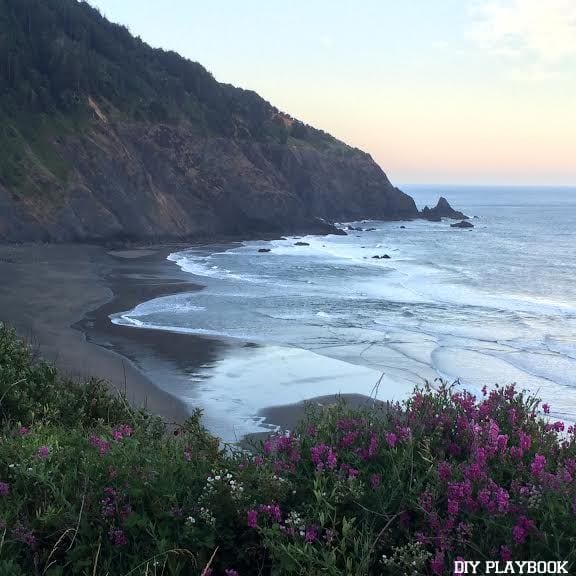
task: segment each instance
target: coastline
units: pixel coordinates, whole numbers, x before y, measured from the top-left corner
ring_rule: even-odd
[[[113,389],[124,392],[132,405],[146,408],[172,425],[179,425],[197,408],[204,408],[201,398],[194,400],[199,383],[198,374],[208,372],[220,360],[242,356],[261,346],[241,341],[230,341],[220,338],[118,325],[110,322],[110,315],[131,309],[143,302],[164,296],[201,290],[203,286],[190,281],[191,276],[166,259],[170,253],[190,245],[162,245],[108,250],[104,247],[91,245],[48,245],[0,246],[0,275],[6,279],[0,287],[0,319],[12,325],[37,348],[41,355],[71,377],[77,379],[96,377],[107,381]],[[330,405],[342,398],[354,406],[363,406],[373,401],[367,395],[343,393],[324,395],[293,403],[272,405],[255,412],[250,420],[259,422],[262,432],[239,434],[236,439],[258,439],[275,430],[294,428],[303,415],[308,404]],[[235,426],[233,413],[218,417],[229,418],[231,427]],[[225,244],[209,244],[206,248],[213,249]],[[207,425],[213,424],[208,413]],[[227,385],[223,380],[222,394]]]
[[[0,320],[12,325],[45,359],[53,363],[65,374],[74,379],[99,378],[107,381],[113,389],[124,392],[132,405],[146,408],[170,423],[181,423],[188,417],[189,411],[180,400],[159,387],[128,357],[112,347],[103,346],[86,331],[84,325],[95,315],[97,325],[105,324],[105,311],[127,305],[131,302],[138,303],[139,296],[153,297],[179,290],[173,280],[163,281],[159,278],[142,290],[138,289],[136,280],[132,285],[113,280],[123,267],[128,274],[136,261],[143,257],[149,265],[159,265],[170,249],[165,247],[142,250],[143,255],[136,258],[133,249],[131,258],[114,256],[101,246],[85,245],[31,245],[0,245],[0,275],[3,279],[0,289]],[[187,282],[186,289],[192,290],[199,287]],[[186,284],[180,278],[180,289]]]

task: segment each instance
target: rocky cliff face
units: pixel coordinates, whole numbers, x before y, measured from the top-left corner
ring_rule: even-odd
[[[413,200],[393,186],[370,156],[282,113],[254,93],[218,83],[205,69],[172,53],[152,49],[123,28],[108,22],[86,3],[75,0],[0,0],[0,241],[55,241],[183,239],[299,232],[325,232],[331,229],[323,220],[406,219],[419,215]]]
[[[95,116],[82,133],[72,134],[51,144],[71,169],[64,183],[41,173],[34,175],[40,188],[44,175],[47,192],[28,197],[11,193],[10,189],[0,185],[0,239],[7,241],[77,241],[119,239],[161,239],[208,238],[226,235],[247,236],[270,233],[326,232],[331,229],[318,219],[333,221],[369,218],[384,219],[407,219],[418,215],[413,199],[392,186],[383,172],[368,155],[352,150],[319,150],[311,146],[283,145],[201,136],[184,127],[104,121]]]

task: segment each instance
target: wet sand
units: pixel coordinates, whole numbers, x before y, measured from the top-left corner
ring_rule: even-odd
[[[76,245],[25,245],[21,246],[0,246],[0,319],[14,326],[20,334],[33,343],[44,358],[55,363],[62,371],[76,379],[97,377],[108,381],[114,389],[124,391],[132,405],[142,406],[171,423],[182,423],[194,408],[203,408],[202,404],[194,405],[194,377],[200,369],[209,371],[218,361],[246,348],[259,347],[249,343],[117,325],[110,321],[110,314],[128,310],[145,301],[167,295],[201,290],[202,286],[190,282],[191,276],[166,259],[169,253],[188,247],[179,245],[113,250],[98,246]],[[308,401],[325,405],[336,402],[338,396],[323,396],[304,402],[268,408],[253,416],[269,429],[293,429],[304,413]],[[374,401],[360,394],[345,394],[341,396],[353,406],[364,406]],[[188,401],[182,400],[182,391],[188,392]]]
[[[283,430],[292,430],[297,426],[308,405],[314,405],[324,408],[334,405],[342,401],[348,406],[352,408],[370,408],[376,406],[382,408],[386,403],[360,394],[337,394],[333,395],[316,397],[310,400],[282,406],[276,406],[264,409],[260,412],[260,416],[264,417],[264,423],[276,426]]]
[[[144,330],[131,330],[128,336],[126,328],[114,326],[106,316],[111,312],[127,309],[146,299],[185,290],[199,290],[164,259],[176,247],[164,247],[115,253],[98,246],[74,245],[24,245],[20,246],[0,246],[0,320],[10,324],[37,349],[40,354],[73,379],[96,377],[108,381],[113,388],[125,392],[132,405],[146,407],[169,422],[182,422],[189,414],[189,409],[178,399],[156,385],[121,348],[123,339],[137,347],[139,342],[156,342],[163,347],[169,345],[177,349],[178,345],[164,334],[159,339],[156,332]],[[194,347],[195,340],[186,338],[187,357],[200,363],[211,352],[210,347],[204,341],[197,351]]]

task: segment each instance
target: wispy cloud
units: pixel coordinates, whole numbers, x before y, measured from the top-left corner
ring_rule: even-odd
[[[542,63],[555,64],[572,57],[576,57],[576,0],[478,0],[472,5],[471,14],[473,23],[469,35],[482,48],[513,58],[526,56],[539,59]]]

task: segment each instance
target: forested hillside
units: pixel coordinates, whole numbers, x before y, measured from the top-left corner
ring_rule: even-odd
[[[395,188],[369,156],[281,112],[253,92],[217,82],[200,64],[186,60],[175,53],[150,48],[125,28],[107,21],[89,4],[72,0],[0,0],[0,237],[9,240],[36,239],[53,240],[182,237],[229,235],[321,228],[317,218],[340,219],[367,217],[398,218],[416,215],[414,202]]]

